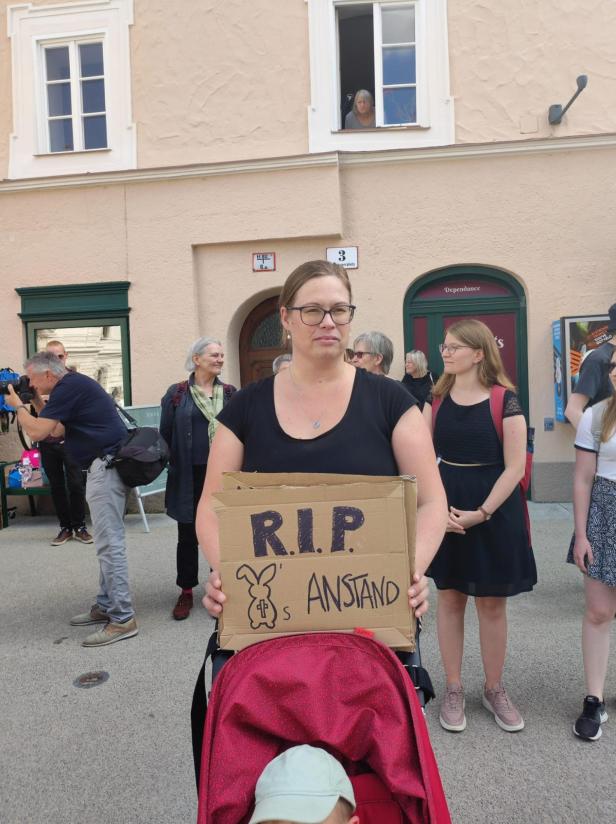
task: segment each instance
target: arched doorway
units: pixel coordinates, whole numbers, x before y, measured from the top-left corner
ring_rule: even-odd
[[[282,329],[279,318],[278,303],[278,296],[273,296],[261,302],[250,312],[241,329],[239,340],[240,379],[242,386],[272,374],[272,361],[279,355],[288,350],[282,345],[283,338]]]
[[[442,362],[438,348],[448,327],[461,318],[472,317],[483,321],[492,330],[508,374],[516,385],[522,406],[528,416],[528,377],[526,299],[522,286],[506,272],[488,267],[475,265],[449,267],[432,272],[418,279],[407,291],[404,302],[404,334],[406,351],[419,348],[427,354],[430,370],[437,374],[442,373]]]

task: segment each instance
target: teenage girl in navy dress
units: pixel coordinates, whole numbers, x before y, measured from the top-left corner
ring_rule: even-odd
[[[466,726],[461,672],[464,637],[464,615],[469,596],[474,597],[479,622],[480,642],[485,679],[482,701],[502,729],[512,732],[522,729],[525,723],[502,683],[507,641],[507,598],[531,590],[536,583],[536,568],[526,523],[519,483],[525,472],[527,427],[523,412],[504,368],[492,332],[479,320],[465,319],[450,325],[441,349],[445,371],[434,388],[433,423],[434,443],[449,504],[449,519],[446,536],[428,572],[438,587],[437,625],[440,649],[446,676],[447,686],[440,713],[440,723],[448,731],[461,732]],[[502,444],[492,419],[490,397],[498,386],[504,388]]]

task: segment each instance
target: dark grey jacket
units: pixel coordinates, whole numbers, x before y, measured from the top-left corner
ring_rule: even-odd
[[[168,516],[182,523],[192,523],[194,519],[193,504],[192,435],[192,411],[195,405],[188,387],[194,383],[194,373],[190,374],[189,380],[171,385],[161,401],[161,411],[160,432],[170,448],[170,457],[165,497],[165,504]],[[224,384],[224,405],[236,390],[232,385]]]

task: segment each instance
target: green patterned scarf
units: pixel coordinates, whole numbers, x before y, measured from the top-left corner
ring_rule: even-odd
[[[211,399],[197,384],[192,384],[190,387],[192,398],[195,404],[208,421],[208,434],[210,445],[211,445],[218,423],[216,417],[223,407],[223,403],[224,391],[222,383],[215,381],[213,385],[212,395]]]

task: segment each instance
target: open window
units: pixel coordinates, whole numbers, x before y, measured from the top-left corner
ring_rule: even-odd
[[[345,149],[409,148],[454,143],[453,105],[449,93],[447,30],[447,0],[375,0],[371,2],[352,0],[310,0],[311,86],[312,98],[309,113],[310,151]],[[371,103],[371,110],[366,110],[365,99]]]
[[[337,17],[340,90],[341,94],[341,128],[400,126],[417,124],[417,30],[415,18],[415,3],[402,3],[391,5],[376,2],[368,4],[364,3],[338,6],[336,10]],[[374,106],[373,123],[365,114],[363,124],[352,107],[356,94],[362,91],[370,92]]]

